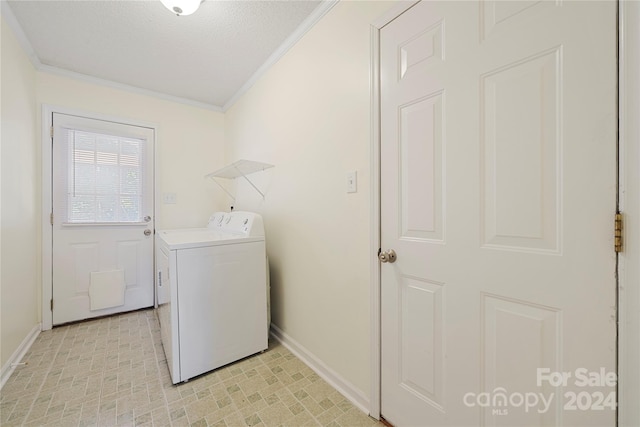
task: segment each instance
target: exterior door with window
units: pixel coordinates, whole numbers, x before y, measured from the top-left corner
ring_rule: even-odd
[[[54,325],[152,306],[154,301],[153,270],[153,169],[154,129],[53,112],[52,186],[53,226],[52,313]]]

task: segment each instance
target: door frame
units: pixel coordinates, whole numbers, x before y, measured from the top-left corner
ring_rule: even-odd
[[[637,172],[640,168],[640,123],[636,120],[640,115],[640,52],[640,2],[620,0],[618,4],[619,50],[619,177],[620,208],[623,213],[629,208],[625,220],[625,237],[627,247],[637,248],[640,244],[640,179]],[[377,254],[381,246],[380,143],[380,57],[379,50],[381,29],[400,15],[415,5],[420,0],[402,1],[370,24],[370,161],[371,169],[370,208],[370,278],[370,390],[369,415],[380,420],[381,410],[381,272]],[[618,293],[619,297],[618,312],[618,374],[620,378],[618,389],[618,426],[629,426],[640,425],[640,410],[632,403],[640,400],[640,320],[637,313],[640,313],[640,257],[636,248],[632,253],[623,252],[619,255],[618,272]],[[637,157],[629,158],[627,153],[632,153]],[[625,168],[625,161],[630,167]]]
[[[77,109],[47,104],[43,104],[41,126],[42,151],[41,162],[42,206],[41,225],[42,234],[41,246],[42,260],[41,313],[41,331],[52,329],[53,323],[53,314],[50,304],[52,297],[52,290],[53,254],[52,250],[53,240],[53,228],[50,222],[50,215],[53,211],[52,200],[52,140],[51,133],[53,113],[65,114],[147,128],[153,129],[153,136],[154,154],[152,160],[153,173],[152,194],[152,214],[157,222],[157,210],[156,183],[157,177],[156,173],[157,159],[157,124],[126,118],[108,115]],[[153,237],[155,241],[155,232]]]
[[[625,228],[623,237],[625,248],[618,258],[618,383],[618,425],[628,427],[640,425],[640,408],[636,405],[640,398],[640,253],[639,247],[640,242],[640,124],[637,119],[640,115],[640,44],[640,2],[620,0],[619,5],[619,149],[619,209],[624,215]]]

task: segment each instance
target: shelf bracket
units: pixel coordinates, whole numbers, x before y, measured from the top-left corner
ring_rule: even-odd
[[[259,171],[263,171],[272,167],[273,165],[265,163],[246,160],[240,160],[205,176],[206,178],[210,178],[232,199],[235,204],[236,197],[229,192],[224,186],[215,179],[216,178],[235,179],[233,178],[243,177],[251,186],[255,190],[265,199],[265,194],[246,176]]]
[[[259,193],[262,197],[264,199],[265,197],[263,193],[260,189],[258,189],[256,185],[254,185],[252,181],[241,171],[236,167],[235,168],[242,177]]]
[[[220,183],[213,177],[210,177],[212,181],[216,184],[232,199],[232,200],[234,204],[236,199],[235,199],[234,195],[230,192]]]

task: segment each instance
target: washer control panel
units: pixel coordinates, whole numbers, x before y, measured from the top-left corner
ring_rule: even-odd
[[[215,212],[210,218],[208,224],[208,228],[222,232],[237,234],[242,234],[248,236],[264,236],[264,230],[261,216],[257,213],[240,211],[236,211],[232,212]]]

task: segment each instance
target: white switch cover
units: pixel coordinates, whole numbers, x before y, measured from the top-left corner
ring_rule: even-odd
[[[177,197],[176,193],[163,193],[163,203],[166,204],[176,204],[177,202]]]
[[[357,171],[349,171],[351,172],[347,172],[347,193],[353,193],[357,192]]]

